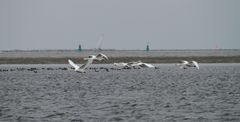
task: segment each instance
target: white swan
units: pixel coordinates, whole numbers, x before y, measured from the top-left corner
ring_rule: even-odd
[[[145,63],[144,63],[140,61],[136,61],[138,62],[130,62],[126,63],[122,62],[118,63],[114,63],[115,66],[129,67],[143,67],[152,68],[156,67],[151,64]]]
[[[93,62],[93,60],[89,59],[86,63],[81,66],[81,67],[76,64],[71,60],[69,59],[68,61],[70,65],[74,68],[74,71],[84,73],[87,66]]]
[[[195,61],[191,61],[189,62],[185,60],[182,60],[181,63],[180,63],[176,65],[183,69],[187,69],[187,67],[197,67],[195,68],[199,69],[199,66],[197,62]]]
[[[129,67],[128,63],[120,62],[118,63],[113,63],[114,66],[123,67]]]
[[[199,66],[197,62],[195,61],[191,61],[190,63],[191,67],[197,67],[195,68],[199,69]]]
[[[105,59],[108,60],[109,60],[107,56],[105,54],[99,53],[99,54],[95,56],[96,55],[91,55],[86,58],[83,59],[86,60],[91,60],[89,59],[93,60],[97,60],[100,61]]]
[[[83,59],[88,61],[80,67],[72,61],[69,59],[68,62],[74,69],[74,71],[81,72],[85,72],[86,67],[90,65],[90,63],[91,65],[93,61],[96,60],[100,61],[105,60],[103,59],[109,60],[107,56],[105,54],[99,53],[97,56],[93,55],[88,56],[88,58],[85,58]]]
[[[132,62],[131,66],[137,66],[141,67],[154,68],[156,66],[152,66],[154,65],[148,63],[144,63],[140,61],[136,62]]]
[[[139,66],[141,67],[154,68],[155,66],[151,64],[147,63],[140,63]]]
[[[180,63],[179,63],[176,65],[180,67],[178,68],[185,69],[187,68],[187,64],[189,64],[189,62],[185,60],[181,60]]]

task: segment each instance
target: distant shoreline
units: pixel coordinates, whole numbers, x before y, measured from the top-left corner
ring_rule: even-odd
[[[14,49],[12,50],[0,50],[2,52],[36,52],[53,51],[53,52],[55,51],[59,52],[60,51],[79,51],[76,49],[47,49],[31,50],[24,50],[18,49]],[[220,50],[240,50],[240,49],[152,49],[149,51],[210,51],[215,50],[213,51]],[[147,50],[137,49],[131,49],[133,50],[127,49],[103,49],[100,51],[145,51]],[[83,53],[85,51],[97,51],[94,49],[82,49]]]
[[[75,63],[84,63],[83,58],[91,55],[95,55],[99,53],[103,53],[109,57],[110,61],[100,62],[103,63],[126,62],[135,61],[142,60],[140,61],[151,63],[176,63],[182,60],[194,60],[201,63],[240,63],[240,50],[232,49],[220,49],[218,50],[152,50],[148,52],[141,50],[106,50],[98,51],[90,50],[86,51],[68,50],[59,50],[31,51],[16,51],[4,52],[0,53],[0,64],[66,64],[68,59],[72,59]],[[94,63],[99,63],[98,61]]]
[[[240,56],[201,56],[179,57],[165,56],[163,57],[109,57],[110,61],[96,62],[93,63],[100,63],[105,64],[117,62],[125,62],[136,61],[140,60],[144,62],[153,63],[176,63],[180,61],[181,60],[193,60],[197,61],[201,63],[240,63]],[[84,58],[68,57],[38,57],[34,58],[30,57],[22,57],[24,58],[18,57],[12,57],[10,58],[0,58],[0,64],[67,64],[67,60],[70,59],[77,63],[81,63],[79,64],[86,62],[82,59]]]

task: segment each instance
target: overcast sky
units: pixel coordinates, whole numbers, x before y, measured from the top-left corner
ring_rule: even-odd
[[[216,48],[231,49],[240,49],[240,0],[0,0],[0,50],[22,49],[26,50],[33,49],[76,49],[80,43],[83,48],[95,48],[101,35],[104,34],[104,39],[102,44],[102,48],[113,49],[144,49],[148,41],[151,49],[212,49]]]

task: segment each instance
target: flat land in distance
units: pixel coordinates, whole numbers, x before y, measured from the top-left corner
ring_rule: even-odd
[[[102,63],[125,62],[136,61],[140,60],[144,62],[153,63],[176,63],[182,60],[194,60],[203,63],[240,63],[240,50],[233,50],[158,50],[146,52],[146,51],[135,50],[131,51],[127,50],[116,50],[92,51],[91,50],[79,52],[74,50],[53,50],[43,51],[45,50],[37,51],[7,51],[0,53],[0,64],[63,64],[67,63],[67,60],[70,59],[74,60],[77,63],[84,63],[83,58],[89,55],[95,55],[99,53],[103,53],[107,55],[110,60],[108,61],[101,62]]]

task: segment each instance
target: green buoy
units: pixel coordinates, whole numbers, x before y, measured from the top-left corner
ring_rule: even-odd
[[[78,51],[81,52],[82,51],[81,44],[79,44]]]
[[[147,44],[146,49],[147,53],[150,49],[149,46],[149,44]]]

